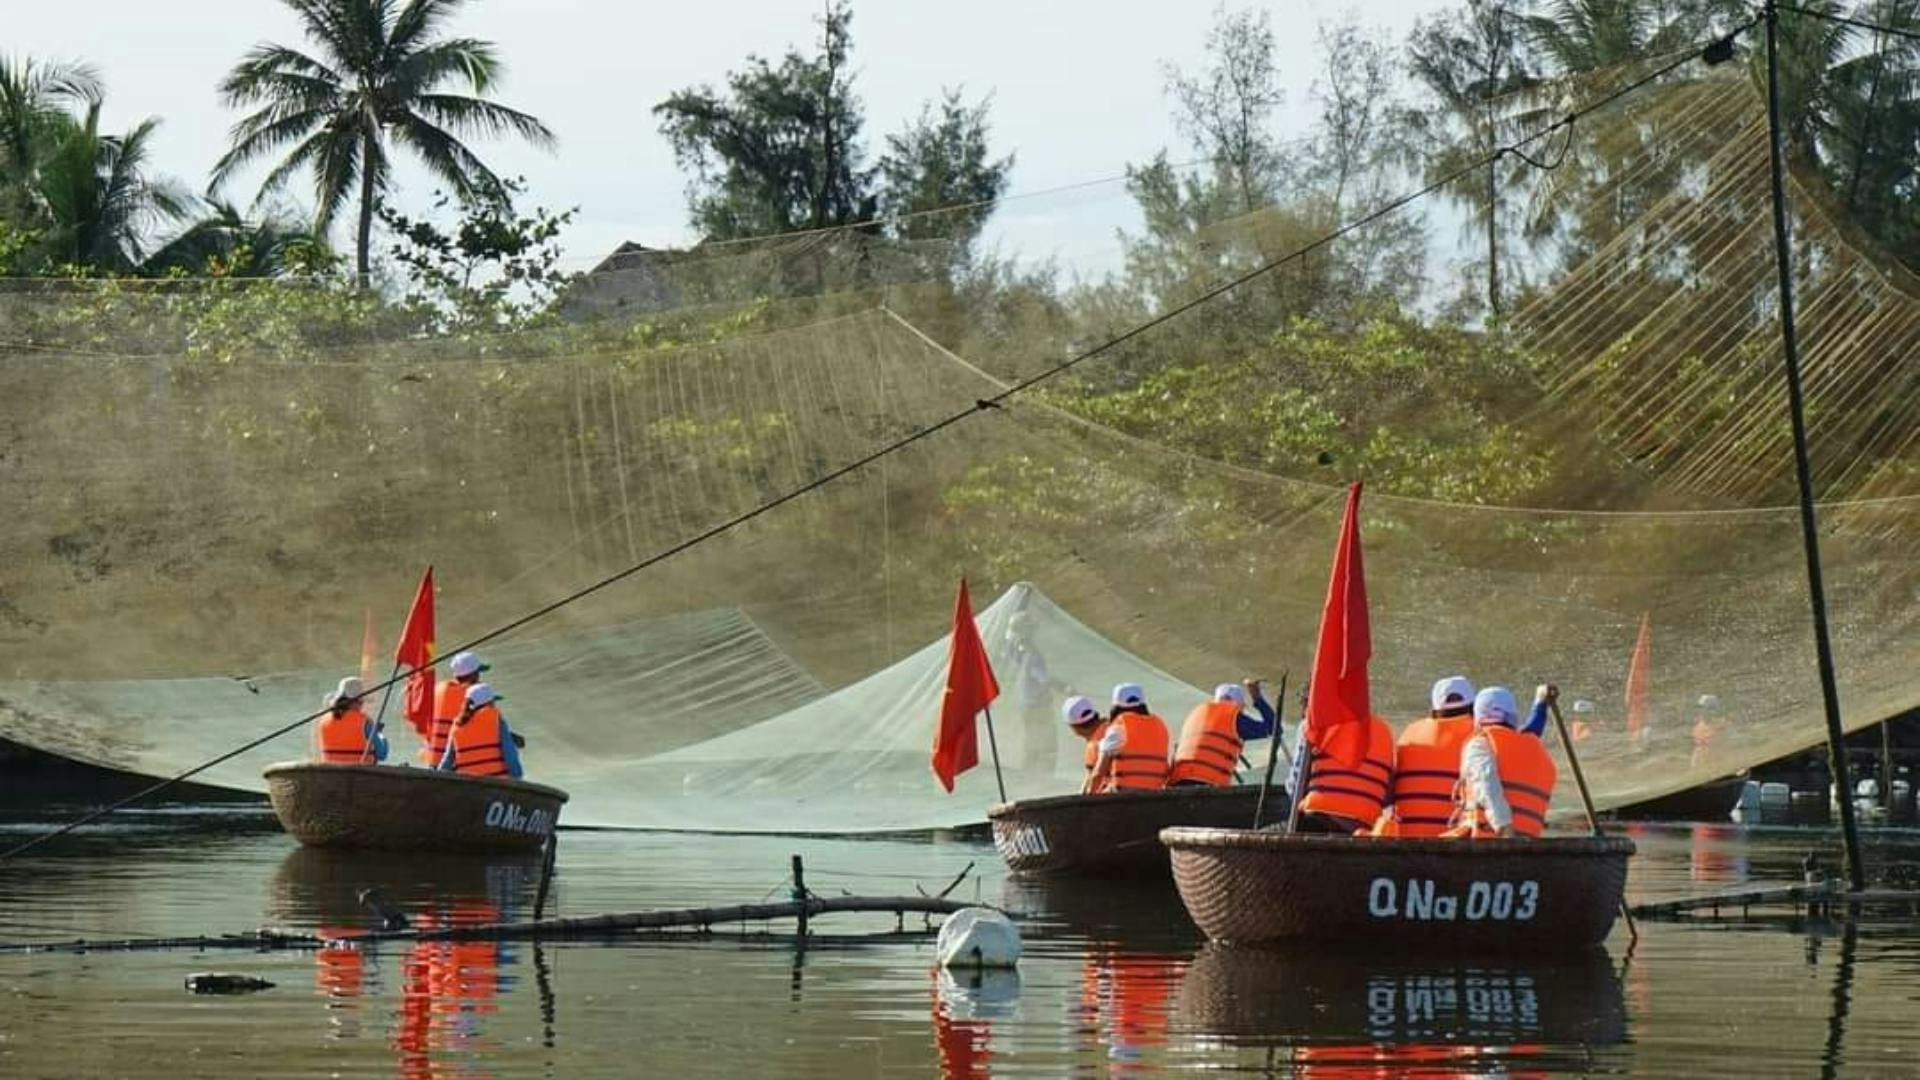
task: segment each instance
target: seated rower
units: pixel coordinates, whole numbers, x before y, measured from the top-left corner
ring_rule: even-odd
[[[1366,757],[1353,769],[1301,741],[1311,758],[1304,797],[1301,802],[1298,832],[1349,835],[1369,831],[1380,816],[1392,791],[1395,774],[1395,744],[1392,730],[1379,716],[1370,716]]]
[[[315,760],[340,764],[378,763],[384,761],[388,752],[388,744],[376,725],[359,706],[364,686],[358,677],[341,678],[336,690],[323,700],[329,712],[315,726]]]
[[[1224,682],[1215,688],[1212,700],[1195,707],[1185,720],[1169,774],[1168,786],[1227,786],[1235,782],[1235,771],[1245,742],[1270,736],[1275,729],[1274,714],[1259,692],[1259,682],[1248,679],[1239,686]],[[1244,710],[1250,693],[1260,714],[1250,717]]]
[[[464,710],[467,692],[480,681],[480,676],[491,667],[470,651],[462,651],[451,658],[449,665],[451,678],[438,686],[435,694],[432,725],[425,735],[426,743],[421,753],[421,763],[433,768],[444,757],[451,730]]]
[[[1083,782],[1083,792],[1093,776],[1097,762],[1099,749],[1098,745],[1108,723],[1090,698],[1083,696],[1075,696],[1068,699],[1062,706],[1062,717],[1072,733],[1083,740],[1085,744],[1083,756],[1085,775]]]
[[[440,770],[479,776],[508,776],[519,779],[523,773],[517,750],[517,741],[497,706],[502,699],[487,683],[476,683],[468,689],[464,708],[451,733],[444,756],[437,766]]]
[[[1115,791],[1159,789],[1165,787],[1169,766],[1168,759],[1169,737],[1165,722],[1148,710],[1143,688],[1136,684],[1124,683],[1115,686],[1110,721],[1097,742],[1098,751],[1093,770],[1083,785],[1082,794]]]
[[[1397,740],[1391,805],[1375,824],[1373,833],[1380,836],[1437,837],[1449,827],[1463,746],[1475,731],[1472,716],[1475,688],[1466,677],[1455,675],[1438,680],[1431,689],[1429,716],[1409,723]]]
[[[1543,830],[1557,770],[1543,742],[1520,731],[1517,703],[1509,689],[1491,686],[1475,696],[1474,709],[1476,732],[1463,748],[1452,828],[1442,835],[1453,837],[1538,837]],[[1557,700],[1557,687],[1545,686],[1545,701]]]

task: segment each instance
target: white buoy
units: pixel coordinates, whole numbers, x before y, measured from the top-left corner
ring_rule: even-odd
[[[969,907],[955,913],[942,924],[937,940],[938,963],[944,968],[976,969],[983,968],[1013,968],[1021,955],[1022,943],[1017,928],[1005,914],[989,908]]]

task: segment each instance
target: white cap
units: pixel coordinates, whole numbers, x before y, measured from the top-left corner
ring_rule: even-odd
[[[1116,706],[1145,706],[1145,699],[1144,690],[1140,685],[1132,683],[1120,683],[1113,688],[1112,703]]]
[[[488,705],[498,700],[499,696],[489,684],[483,683],[477,683],[468,688],[466,695],[466,705],[471,708],[476,708]]]
[[[349,702],[360,697],[364,694],[364,685],[361,679],[351,676],[340,679],[335,691],[325,699],[325,705],[330,708],[335,705],[344,702]]]
[[[1721,702],[1717,695],[1708,693],[1700,695],[1697,705],[1701,710],[1714,711],[1720,710]]]
[[[486,667],[481,662],[477,655],[470,651],[463,651],[453,656],[449,664],[449,670],[454,678],[463,678],[476,675]]]
[[[1591,714],[1596,711],[1596,706],[1592,701],[1585,699],[1576,699],[1571,706],[1574,713],[1582,715]]]
[[[1100,712],[1092,700],[1085,695],[1068,698],[1061,709],[1064,722],[1071,726],[1076,726],[1097,721],[1100,717]]]
[[[1456,675],[1441,679],[1434,683],[1431,692],[1431,708],[1436,711],[1471,704],[1475,698],[1475,689],[1471,682],[1464,677]]]
[[[1505,687],[1493,686],[1480,691],[1473,701],[1473,714],[1476,722],[1482,725],[1498,725],[1513,728],[1518,727],[1519,717],[1517,703],[1513,693]]]
[[[1245,694],[1240,686],[1230,683],[1223,683],[1216,686],[1213,692],[1213,700],[1217,702],[1231,702],[1243,708],[1246,704]]]

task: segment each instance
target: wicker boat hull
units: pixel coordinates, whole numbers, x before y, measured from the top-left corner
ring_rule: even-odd
[[[536,851],[553,832],[568,794],[560,789],[513,779],[465,776],[424,769],[378,765],[345,765],[304,762],[273,765],[264,772],[271,804],[283,828],[302,844],[317,847],[406,849],[475,852]]]
[[[1243,944],[1294,941],[1373,947],[1538,955],[1596,948],[1610,932],[1623,895],[1632,842],[1619,836],[1467,841],[1309,836],[1239,830],[1170,828],[1160,835],[1170,852],[1175,882],[1191,918],[1210,939]]]
[[[1011,871],[1020,874],[1076,874],[1094,876],[1166,875],[1167,853],[1157,840],[1161,829],[1174,826],[1213,828],[1244,827],[1251,824],[1260,790],[1255,784],[1229,787],[1186,787],[1085,796],[1077,795],[1024,800],[994,806],[988,813],[996,848]],[[1289,809],[1285,791],[1271,790],[1265,813],[1271,819],[1283,819]]]

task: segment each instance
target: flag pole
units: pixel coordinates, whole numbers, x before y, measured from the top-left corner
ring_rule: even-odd
[[[1252,828],[1258,830],[1261,826],[1282,741],[1284,707],[1289,671],[1284,671],[1276,697],[1276,705],[1273,731],[1270,737],[1269,753],[1261,788],[1256,804]],[[1290,771],[1292,763],[1289,759]]]
[[[1000,801],[1004,804],[1008,801],[998,753],[990,707],[983,707],[982,711],[985,717],[991,755],[993,761]]]

